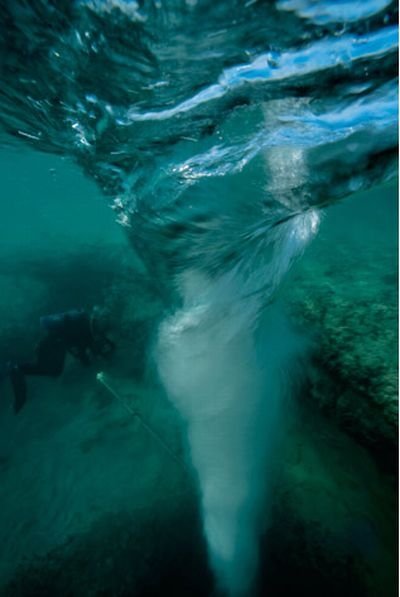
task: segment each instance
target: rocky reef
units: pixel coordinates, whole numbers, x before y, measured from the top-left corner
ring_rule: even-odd
[[[308,387],[306,393],[312,404],[365,446],[369,447],[384,469],[394,473],[396,469],[398,421],[397,378],[397,277],[396,270],[397,256],[394,251],[383,255],[360,256],[343,249],[339,249],[329,260],[309,259],[296,272],[292,280],[288,302],[290,314],[296,326],[311,335],[311,365],[308,372]]]

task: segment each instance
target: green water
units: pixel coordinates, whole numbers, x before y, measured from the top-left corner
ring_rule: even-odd
[[[4,195],[9,198],[1,223],[1,358],[32,359],[34,346],[40,336],[39,315],[79,306],[107,303],[119,312],[113,316],[119,322],[114,331],[119,350],[113,363],[99,362],[84,371],[71,358],[61,379],[29,379],[29,401],[19,417],[13,414],[11,386],[7,380],[1,384],[1,477],[2,491],[0,525],[3,539],[0,572],[2,587],[21,564],[46,554],[78,533],[86,532],[105,517],[134,517],[136,531],[157,516],[173,516],[178,505],[193,502],[193,485],[181,479],[185,474],[129,412],[96,379],[96,372],[105,370],[109,381],[126,404],[138,409],[161,433],[173,450],[179,452],[181,442],[176,417],[159,386],[147,378],[145,354],[148,344],[148,327],[160,314],[159,304],[147,289],[140,270],[132,274],[133,261],[124,257],[128,242],[120,227],[115,224],[113,214],[95,189],[71,163],[58,158],[26,153],[2,155],[1,168]]]
[[[398,243],[397,236],[398,80],[398,7],[395,1],[262,0],[4,0],[0,14],[0,183],[0,597],[291,597],[382,597],[397,595],[398,367]],[[40,334],[40,316],[96,305],[108,311],[116,353],[84,367],[70,356],[60,378],[27,377],[28,403],[15,415],[11,382],[17,378],[16,364],[32,360]]]
[[[184,424],[168,400],[156,377],[151,356],[152,335],[164,309],[138,260],[128,248],[127,238],[96,188],[67,159],[16,151],[3,155],[0,164],[4,203],[1,224],[0,296],[1,358],[30,358],[38,334],[40,314],[103,302],[114,308],[114,336],[119,348],[112,363],[100,362],[85,370],[71,359],[61,379],[28,379],[29,401],[18,417],[13,414],[11,387],[4,381],[1,388],[0,421],[1,532],[0,579],[4,594],[21,595],[163,594],[166,586],[175,594],[211,594],[211,581],[200,528],[195,477],[186,459]],[[272,519],[266,522],[265,533],[268,557],[261,571],[274,596],[292,594],[296,586],[314,595],[322,588],[333,596],[345,582],[354,595],[395,595],[397,513],[395,491],[396,402],[397,238],[396,186],[392,185],[355,196],[327,211],[318,237],[292,271],[281,293],[295,324],[319,356],[298,404],[292,404],[280,449]],[[137,410],[178,459],[178,463],[131,413]],[[101,369],[120,400],[95,379]],[[353,380],[360,372],[376,385],[360,388],[360,379]],[[332,390],[337,383],[342,390],[339,399]],[[193,589],[193,578],[204,578]],[[282,573],[287,568],[298,580]],[[186,574],[175,568],[181,561]]]

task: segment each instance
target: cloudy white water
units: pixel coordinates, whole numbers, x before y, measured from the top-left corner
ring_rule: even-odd
[[[243,280],[235,271],[212,281],[194,270],[182,274],[183,307],[161,325],[157,356],[161,377],[174,403],[186,421],[190,457],[199,480],[205,532],[213,565],[220,585],[230,595],[250,595],[257,569],[259,537],[265,526],[274,468],[279,460],[279,440],[285,424],[285,411],[291,408],[293,386],[297,380],[297,360],[308,344],[291,330],[277,304],[262,310],[258,293],[243,300]],[[274,285],[313,233],[313,212],[306,223],[303,218],[292,220],[275,258],[263,272],[263,281]]]
[[[86,0],[63,2],[6,2],[1,18],[2,88],[0,99],[1,143],[26,143],[35,150],[72,156],[103,192],[159,289],[166,308],[155,350],[160,376],[187,426],[189,454],[198,483],[210,559],[220,585],[231,595],[248,594],[255,578],[259,535],[268,512],[268,498],[282,429],[297,373],[296,363],[308,345],[288,325],[274,296],[288,270],[317,232],[323,209],[336,200],[390,178],[395,173],[397,132],[397,10],[394,2],[379,0],[364,2],[316,2],[305,0],[233,2]]]

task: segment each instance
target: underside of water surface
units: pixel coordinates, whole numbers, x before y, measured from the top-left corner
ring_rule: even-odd
[[[328,596],[392,597],[397,594],[397,495],[398,463],[397,374],[398,258],[397,224],[398,4],[389,0],[220,0],[4,0],[0,15],[0,173],[1,177],[0,270],[0,595],[24,597],[149,596],[249,597]],[[39,317],[95,305],[107,311],[116,351],[110,359],[95,358],[86,368],[70,356],[61,377],[27,377],[28,403],[15,415],[8,365],[33,360],[40,334]]]

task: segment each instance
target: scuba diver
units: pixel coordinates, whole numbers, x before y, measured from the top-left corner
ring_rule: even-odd
[[[9,375],[14,393],[14,413],[19,413],[26,401],[27,397],[26,376],[35,376],[58,377],[63,373],[67,352],[79,360],[84,367],[90,365],[93,357],[108,357],[115,351],[115,344],[105,335],[108,328],[107,313],[97,306],[89,313],[82,309],[76,309],[61,313],[40,317],[40,326],[46,332],[36,347],[36,357],[34,361],[23,363],[8,362],[4,374]]]

